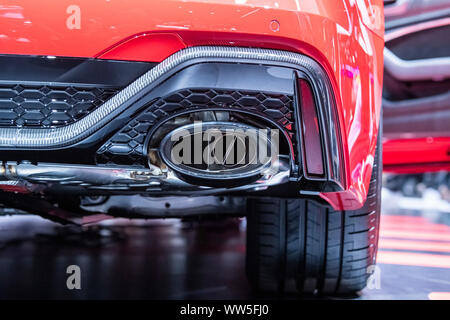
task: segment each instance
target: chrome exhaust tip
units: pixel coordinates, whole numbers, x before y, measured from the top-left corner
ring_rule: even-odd
[[[249,183],[267,174],[275,174],[279,167],[278,163],[279,155],[279,129],[261,129],[243,123],[227,122],[205,122],[197,121],[177,128],[167,134],[160,143],[159,153],[163,163],[179,175],[186,181],[196,184],[215,187],[232,186]]]

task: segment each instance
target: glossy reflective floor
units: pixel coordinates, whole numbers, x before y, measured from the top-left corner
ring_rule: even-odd
[[[257,297],[249,290],[244,273],[245,251],[245,219],[231,219],[194,223],[171,220],[132,221],[124,219],[104,222],[100,225],[81,229],[61,226],[35,216],[17,215],[0,217],[0,298],[91,299],[242,299]],[[450,298],[450,211],[441,200],[410,198],[385,190],[383,194],[384,200],[378,268],[370,284],[371,289],[366,289],[354,299],[431,299]],[[70,265],[78,265],[81,269],[81,290],[68,290],[66,286],[66,268]]]

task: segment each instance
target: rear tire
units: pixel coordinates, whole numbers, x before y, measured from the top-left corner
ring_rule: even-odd
[[[331,295],[336,294],[352,294],[366,287],[370,267],[376,263],[381,196],[381,139],[379,139],[367,198],[362,209],[351,211],[337,211],[330,207],[311,200],[299,199],[290,200],[270,198],[248,199],[247,257],[246,266],[247,276],[252,287],[260,291],[273,293],[294,292]]]

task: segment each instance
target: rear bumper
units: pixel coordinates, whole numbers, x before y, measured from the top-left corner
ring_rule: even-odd
[[[20,119],[29,117],[34,111],[26,110],[21,118],[0,129],[0,146],[8,160],[30,160],[39,164],[21,164],[5,163],[3,177],[10,180],[23,179],[33,183],[43,183],[58,182],[72,186],[76,185],[98,191],[125,188],[127,192],[135,190],[132,186],[139,183],[141,187],[146,182],[125,178],[133,176],[131,170],[125,170],[113,179],[85,179],[100,172],[101,178],[111,174],[117,166],[148,168],[149,139],[157,128],[176,116],[192,112],[219,110],[249,114],[269,122],[281,130],[289,145],[288,178],[284,164],[281,173],[283,179],[278,175],[260,183],[261,187],[290,181],[298,183],[297,191],[288,195],[295,196],[301,190],[320,192],[345,190],[345,168],[339,119],[330,82],[326,74],[315,61],[303,55],[281,51],[260,49],[216,47],[195,47],[182,50],[154,67],[99,106],[95,107],[83,117],[68,124],[48,126],[44,124],[52,115],[34,125],[17,125]],[[297,79],[303,79],[309,83],[315,98],[322,151],[322,160],[325,171],[322,177],[310,177],[305,169],[306,152],[300,122],[301,103],[297,91]],[[171,179],[165,181],[150,172],[146,175],[145,169],[139,169],[150,181],[167,182],[163,190],[167,193],[179,191]],[[84,153],[89,164],[103,166],[96,171],[94,167],[71,166],[74,160],[70,156],[75,152]],[[53,150],[54,161],[69,164],[65,166],[43,164],[50,150]],[[70,113],[73,107],[65,98],[66,103],[60,112]],[[257,189],[258,185],[247,186],[239,189]],[[24,97],[16,89],[16,96],[11,100]],[[195,188],[182,187],[187,191],[194,192]],[[92,145],[100,146],[94,153]],[[25,101],[13,109],[22,108]],[[70,85],[67,90],[59,91],[63,93],[74,87]],[[18,152],[26,158],[17,158]]]
[[[171,25],[159,22],[157,18],[140,17],[130,11],[129,5],[118,8],[116,3],[110,7],[96,7],[96,14],[105,17],[104,23],[96,26],[98,32],[63,30],[59,39],[44,37],[38,33],[39,23],[31,30],[18,32],[27,32],[30,42],[38,46],[25,45],[19,48],[14,42],[0,42],[0,49],[5,53],[95,57],[107,59],[136,60],[157,62],[160,69],[172,60],[162,60],[173,52],[179,52],[182,48],[213,44],[224,46],[235,46],[280,49],[288,55],[292,52],[303,54],[318,63],[324,72],[332,93],[336,119],[332,122],[326,122],[332,113],[327,113],[323,122],[324,132],[336,133],[336,139],[328,134],[324,134],[327,162],[327,180],[339,188],[304,187],[314,191],[316,196],[321,192],[326,192],[325,198],[337,209],[356,209],[364,203],[369,184],[378,131],[381,100],[382,60],[383,40],[380,35],[382,31],[382,19],[375,19],[379,24],[371,25],[356,5],[347,1],[342,2],[320,1],[320,5],[311,5],[311,1],[281,1],[278,8],[269,4],[268,8],[232,5],[226,1],[219,4],[165,2],[157,5],[153,2],[138,2],[142,12],[152,11],[151,17],[164,17],[163,21],[176,21]],[[80,155],[76,162],[87,165],[92,159],[85,155],[95,154],[114,133],[120,131],[139,110],[135,102],[150,98],[151,94],[144,96],[141,89],[151,83],[143,82],[132,91],[135,95],[124,89],[98,109],[76,122],[49,130],[38,128],[7,129],[2,137],[4,160],[24,160],[49,162],[58,157],[65,158],[64,162],[69,163],[72,159],[64,154],[68,149]],[[121,11],[120,16],[132,23],[111,20],[113,10]],[[157,55],[150,54],[155,46],[165,49]],[[58,22],[47,21],[47,28],[56,29]],[[189,14],[191,24],[186,28],[182,22]],[[373,1],[373,7],[380,9],[381,1]],[[82,10],[91,6],[86,2],[81,5]],[[330,107],[331,103],[325,102],[323,111]],[[93,27],[85,25],[81,27],[91,31]],[[120,27],[108,29],[111,25]],[[335,127],[330,127],[334,123],[339,124]]]

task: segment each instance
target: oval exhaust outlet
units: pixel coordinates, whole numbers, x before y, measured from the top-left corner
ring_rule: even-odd
[[[253,127],[246,124],[230,122],[203,122],[199,121],[178,128],[172,131],[160,142],[160,156],[168,167],[185,177],[189,182],[197,184],[219,186],[241,184],[256,180],[259,176],[275,174],[278,167],[279,145],[279,134],[278,129],[262,129]]]

